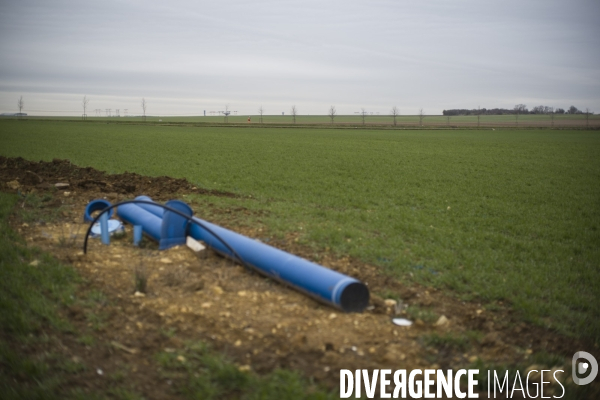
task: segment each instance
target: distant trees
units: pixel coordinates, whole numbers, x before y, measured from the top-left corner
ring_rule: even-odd
[[[334,119],[336,115],[336,110],[335,106],[331,105],[328,111],[328,116],[329,116],[331,120],[331,124],[333,124],[334,123]]]
[[[515,115],[516,123],[517,127],[518,125],[518,119],[520,114],[524,114],[528,113],[528,109],[527,109],[526,105],[522,104],[518,104],[514,106]]]
[[[145,99],[146,98],[143,98],[141,104],[141,105],[143,112],[143,119],[145,122],[146,118],[147,103]]]
[[[533,108],[530,112],[530,114],[549,114],[553,113],[553,107],[540,105]]]
[[[87,107],[89,103],[89,100],[85,94],[84,97],[82,101],[83,111],[82,119],[87,119],[87,112],[86,114]]]
[[[365,108],[361,108],[361,114],[362,120],[362,124],[365,125],[365,118],[367,114],[366,110]]]
[[[291,114],[293,118],[293,123],[296,124],[296,121],[297,109],[295,105],[294,104],[291,108]]]
[[[391,114],[393,117],[393,123],[395,127],[396,125],[396,119],[400,112],[399,108],[397,106],[393,106],[391,110]]]
[[[568,114],[580,114],[583,112],[576,107],[574,106],[572,104],[566,112]]]
[[[263,121],[263,118],[264,110],[262,105],[261,105],[258,111],[259,111],[259,121],[262,125]]]

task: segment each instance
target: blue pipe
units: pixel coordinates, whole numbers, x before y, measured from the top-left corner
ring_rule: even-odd
[[[262,274],[288,285],[316,299],[348,312],[359,312],[368,306],[369,298],[369,291],[365,284],[355,279],[306,260],[203,220],[193,217],[194,223],[189,224],[187,230],[188,234],[197,240],[201,240],[220,254],[238,261],[237,256],[241,257],[244,263],[253,268]],[[166,220],[172,212],[164,211],[161,207],[146,204],[134,205],[119,206],[117,213],[121,218],[121,209],[125,207],[134,207],[144,218],[132,218],[129,208],[126,208],[125,218],[136,219],[135,224],[140,224],[146,232],[145,223],[154,224],[152,230],[156,230],[158,226],[156,219],[148,217],[148,213],[159,220],[162,215]],[[166,204],[172,208],[174,203],[179,206],[178,211],[192,211],[184,202],[172,201]],[[217,235],[229,245],[238,254],[234,254],[214,235]],[[135,200],[152,201],[148,196],[140,196]],[[178,223],[180,229],[183,218]]]
[[[162,219],[139,206],[135,204],[124,204],[117,207],[117,214],[123,221],[132,225],[140,225],[144,234],[145,234],[154,240],[160,243],[161,237]]]
[[[197,240],[201,240],[216,251],[225,256],[234,258],[232,254],[219,240],[200,225],[206,226],[229,244],[247,264],[259,272],[284,284],[291,285],[296,289],[318,300],[329,304],[348,312],[361,312],[368,306],[369,298],[369,291],[365,284],[355,279],[270,246],[195,217],[193,219],[201,224],[191,224],[188,231],[190,235]]]

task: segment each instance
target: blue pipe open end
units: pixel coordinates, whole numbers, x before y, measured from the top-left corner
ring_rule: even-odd
[[[84,214],[84,222],[92,222],[94,218],[90,215],[97,211],[101,211],[111,206],[111,204],[109,201],[102,199],[96,199],[89,202],[85,209]],[[111,209],[108,215],[109,220],[112,216],[114,211]]]
[[[365,284],[361,282],[352,282],[343,289],[339,301],[339,305],[342,310],[346,312],[362,312],[368,306],[370,298],[369,290]]]

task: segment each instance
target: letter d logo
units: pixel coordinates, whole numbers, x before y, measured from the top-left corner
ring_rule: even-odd
[[[598,365],[597,361],[591,354],[584,351],[580,351],[575,353],[572,359],[572,378],[575,384],[580,385],[586,385],[592,382],[596,377],[598,373]],[[591,374],[586,378],[579,378],[577,374],[581,375],[585,374],[589,369]],[[589,362],[580,363],[576,366],[578,358],[584,358]]]

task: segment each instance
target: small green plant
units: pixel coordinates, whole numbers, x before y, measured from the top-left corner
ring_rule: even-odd
[[[413,320],[419,319],[427,323],[432,323],[437,321],[438,315],[429,309],[423,308],[415,305],[411,305],[406,308],[406,314]]]
[[[93,336],[89,335],[81,335],[76,341],[86,346],[92,346],[95,344],[95,340]]]
[[[146,293],[148,285],[148,274],[146,266],[141,262],[134,268],[134,292]]]
[[[59,247],[67,248],[71,248],[76,246],[76,241],[79,236],[79,232],[81,228],[81,224],[76,224],[60,223],[59,225],[61,229],[61,234],[58,239],[58,243]]]
[[[480,332],[474,331],[468,331],[461,333],[452,333],[440,334],[435,332],[421,337],[426,345],[442,349],[464,351],[476,344],[483,336]]]

